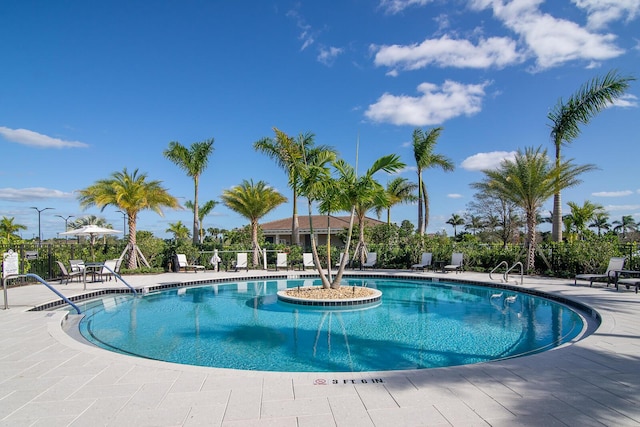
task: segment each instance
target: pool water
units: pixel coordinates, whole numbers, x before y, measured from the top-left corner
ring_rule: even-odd
[[[550,349],[576,338],[583,329],[583,320],[576,312],[558,303],[525,294],[479,286],[390,279],[348,279],[351,285],[374,287],[382,291],[382,304],[350,310],[307,308],[280,302],[275,295],[278,290],[310,284],[309,280],[261,280],[176,289],[139,297],[125,296],[105,297],[88,306],[80,327],[82,335],[97,346],[140,357],[193,365],[250,370],[317,372],[350,372],[419,369],[469,364],[530,354]]]

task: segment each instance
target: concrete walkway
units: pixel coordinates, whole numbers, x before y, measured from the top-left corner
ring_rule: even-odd
[[[602,324],[595,333],[580,341],[546,353],[503,361],[457,367],[421,370],[360,373],[282,373],[232,370],[189,366],[140,359],[108,352],[77,341],[61,329],[64,313],[47,311],[29,312],[30,308],[58,298],[42,285],[17,287],[8,291],[9,310],[0,310],[0,426],[333,426],[603,426],[640,426],[640,295],[628,290],[602,287],[572,286],[572,281],[525,277],[524,287],[580,301],[596,309],[602,317]],[[125,276],[126,280],[136,287],[213,278],[273,275],[274,272],[251,271],[247,273],[172,273],[150,276]],[[487,282],[487,274],[470,273],[452,274],[375,271],[383,275],[412,274]],[[84,292],[82,283],[60,285],[54,282],[56,288],[68,296]],[[116,285],[114,281],[87,285],[92,290]]]

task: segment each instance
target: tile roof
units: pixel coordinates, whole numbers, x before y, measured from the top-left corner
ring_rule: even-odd
[[[260,224],[263,232],[272,232],[281,231],[290,232],[291,229],[292,217],[281,219]],[[348,228],[349,224],[349,216],[331,216],[329,218],[329,226],[333,229],[338,230]],[[320,229],[325,230],[327,227],[327,215],[312,215],[312,218],[314,229]],[[300,230],[302,231],[310,229],[309,215],[299,215],[298,219]],[[372,226],[384,224],[384,222],[369,217],[365,217],[365,221],[368,226]],[[357,226],[357,217],[354,221],[354,226]]]

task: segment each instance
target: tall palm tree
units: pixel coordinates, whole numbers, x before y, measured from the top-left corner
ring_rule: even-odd
[[[165,231],[169,233],[173,234],[175,242],[188,239],[190,236],[190,232],[187,226],[180,221],[173,223],[169,223],[169,227]]]
[[[204,240],[205,230],[203,223],[204,217],[211,213],[211,211],[220,203],[214,200],[209,200],[202,205],[198,207],[198,220],[199,224],[198,229],[200,234],[199,237],[199,243],[202,244]],[[195,210],[195,206],[193,202],[188,199],[185,203],[185,207],[193,211]]]
[[[14,223],[15,218],[13,217],[9,218],[4,215],[0,221],[0,235],[4,241],[6,238],[6,243],[9,243],[13,240],[19,240],[20,238],[16,233],[21,230],[26,230],[27,228],[25,225]]]
[[[473,235],[476,235],[477,232],[485,227],[485,222],[481,216],[470,214],[463,225],[465,226],[465,230],[471,230]]]
[[[465,224],[465,221],[463,217],[455,213],[451,215],[451,216],[446,222],[447,224],[452,225],[452,226],[454,230],[454,237],[457,237],[457,227]]]
[[[601,236],[602,230],[608,230],[612,227],[609,223],[609,215],[605,212],[597,212],[594,217],[592,221],[589,225],[590,228],[596,228],[599,236]]]
[[[180,168],[186,172],[189,177],[193,178],[194,184],[193,223],[193,243],[198,245],[200,236],[199,229],[199,215],[198,194],[199,182],[201,174],[207,168],[209,157],[213,150],[214,139],[212,138],[201,142],[194,142],[189,149],[176,141],[169,142],[169,148],[163,152],[164,156]]]
[[[249,220],[251,229],[253,257],[253,265],[258,265],[260,246],[258,240],[258,221],[264,216],[283,203],[288,200],[276,190],[270,187],[263,181],[259,181],[255,184],[252,179],[251,181],[244,180],[241,184],[223,192],[221,198],[224,205]]]
[[[289,136],[274,126],[275,138],[266,137],[254,143],[254,149],[259,152],[265,154],[276,162],[277,166],[284,170],[287,174],[288,178],[288,185],[292,190],[292,221],[291,244],[300,245],[299,224],[297,201],[300,184],[300,170],[303,166],[305,162],[305,154],[314,147],[314,141],[315,135],[311,133],[299,134],[297,139]],[[329,151],[335,154],[335,150],[329,146],[322,145],[315,147],[318,151]]]
[[[561,145],[570,143],[580,135],[580,126],[588,124],[593,117],[604,109],[612,105],[614,101],[625,93],[635,78],[630,76],[620,76],[616,70],[612,70],[603,77],[596,77],[585,84],[564,103],[561,98],[556,105],[549,113],[547,117],[552,122],[551,129],[551,137],[555,146],[555,162],[558,167],[561,162]],[[562,241],[562,226],[561,189],[559,184],[554,193],[552,237],[555,241]]]
[[[147,264],[136,244],[136,234],[137,216],[140,211],[150,209],[163,216],[162,207],[179,208],[180,206],[176,198],[170,195],[166,189],[161,185],[161,181],[148,181],[145,173],[138,174],[138,168],[131,174],[125,167],[122,172],[114,172],[110,178],[96,181],[93,185],[79,191],[78,199],[82,208],[96,206],[103,210],[108,206],[114,206],[127,214],[129,238],[127,249],[130,253],[127,268],[134,269],[138,267],[138,254],[141,258]]]
[[[594,219],[596,214],[604,212],[604,207],[599,204],[593,203],[589,200],[585,200],[582,206],[581,206],[576,203],[571,201],[567,203],[571,210],[571,216],[574,228],[575,228],[579,238],[582,239],[588,226],[588,222]]]
[[[527,226],[527,239],[529,243],[526,266],[528,271],[532,271],[534,267],[536,241],[535,237],[537,222],[536,218],[544,202],[553,195],[557,188],[563,189],[575,186],[581,182],[578,178],[582,173],[595,169],[593,165],[576,166],[569,161],[554,165],[547,156],[547,151],[539,149],[528,148],[523,152],[519,149],[513,160],[504,160],[496,170],[484,170],[485,178],[482,182],[470,184],[475,188],[482,191],[496,192],[502,195],[505,199],[510,200],[522,208],[525,213]]]
[[[419,198],[413,193],[418,188],[417,184],[409,181],[405,178],[397,177],[387,183],[386,191],[389,205],[385,207],[378,207],[376,210],[377,217],[380,218],[383,210],[387,210],[387,225],[390,225],[390,212],[392,207],[401,203],[410,203],[414,202]]]
[[[439,167],[445,171],[450,171],[454,170],[454,165],[451,160],[444,156],[433,152],[438,139],[443,128],[437,127],[431,129],[425,133],[422,129],[416,128],[413,133],[413,150],[417,168],[418,180],[418,231],[420,235],[424,234],[428,226],[429,218],[429,200],[422,174],[424,169]]]

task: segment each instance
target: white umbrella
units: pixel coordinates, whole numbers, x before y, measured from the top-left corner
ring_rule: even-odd
[[[122,232],[117,230],[96,226],[98,225],[87,225],[77,229],[75,229],[60,233],[60,235],[90,236],[91,250],[92,259],[95,260],[94,249],[95,237],[98,236],[110,234],[117,234]]]

